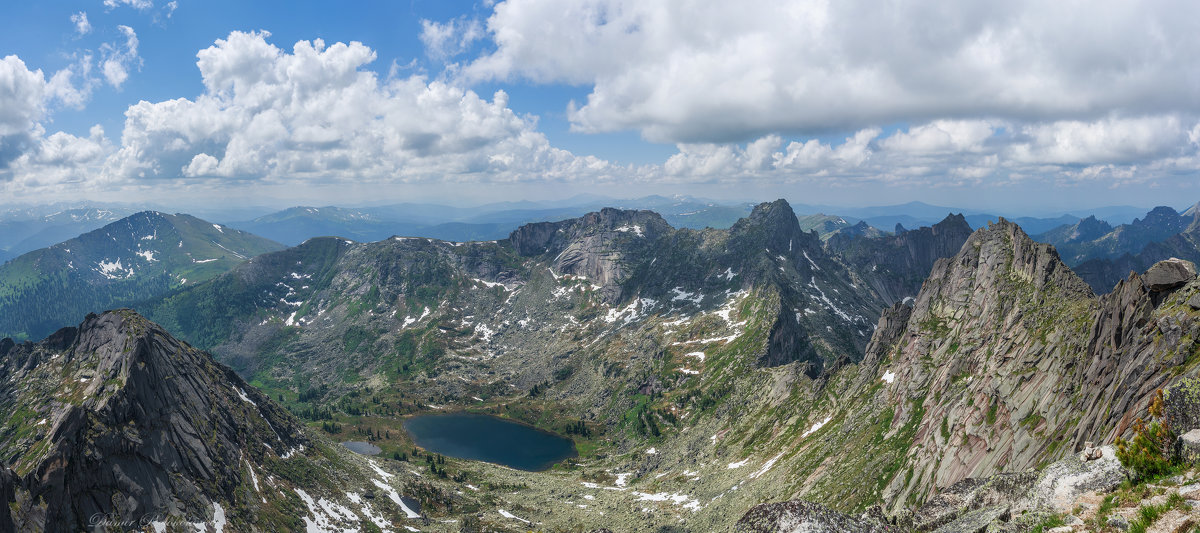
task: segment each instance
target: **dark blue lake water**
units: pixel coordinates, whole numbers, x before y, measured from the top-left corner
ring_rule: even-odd
[[[527,471],[538,471],[547,469],[556,463],[577,454],[572,440],[518,423],[487,415],[459,413],[455,414],[421,415],[406,420],[403,425],[417,445],[431,452],[458,458],[485,461]]]

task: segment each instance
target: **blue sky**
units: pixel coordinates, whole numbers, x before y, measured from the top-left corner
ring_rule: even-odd
[[[507,0],[499,2],[266,2],[92,0],[9,5],[0,35],[0,162],[0,192],[13,203],[75,200],[289,204],[432,200],[460,202],[563,197],[585,192],[624,197],[655,193],[746,200],[786,197],[798,202],[869,206],[916,200],[1017,213],[1121,204],[1185,206],[1199,200],[1200,150],[1200,14],[1190,2],[982,3],[911,2],[881,11],[876,2],[793,0],[700,5],[676,0],[634,4],[615,0]]]

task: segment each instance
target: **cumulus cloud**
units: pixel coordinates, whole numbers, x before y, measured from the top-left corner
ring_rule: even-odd
[[[427,55],[434,59],[443,60],[465,53],[475,43],[485,36],[483,25],[477,19],[458,18],[445,23],[440,23],[425,19],[421,21],[422,30],[419,37],[425,47]]]
[[[110,10],[122,6],[128,6],[140,11],[144,11],[152,8],[154,4],[152,0],[104,0],[103,5]]]
[[[92,28],[86,13],[82,11],[71,15],[70,20],[75,26],[77,35],[80,36],[90,33]]]
[[[543,83],[564,83],[592,86],[586,101],[575,104],[568,113],[575,129],[586,133],[636,129],[649,139],[662,142],[742,142],[772,133],[807,134],[858,129],[888,124],[985,117],[1014,121],[1095,120],[1116,112],[1128,115],[1155,115],[1183,110],[1200,111],[1200,62],[1200,24],[1183,1],[1136,3],[1112,0],[1085,3],[1023,1],[992,3],[917,1],[885,5],[864,0],[748,0],[744,2],[625,2],[618,0],[509,0],[496,4],[485,27],[495,49],[461,65],[458,73],[468,80],[526,79]]]
[[[374,51],[358,42],[327,44],[321,40],[297,42],[289,53],[268,42],[266,32],[235,32],[196,54],[205,93],[197,98],[138,103],[127,110],[121,146],[108,163],[107,172],[125,180],[190,178],[232,180],[256,179],[269,182],[342,180],[403,182],[472,180],[478,181],[559,180],[602,176],[610,168],[605,161],[575,156],[551,146],[530,118],[519,116],[507,107],[507,95],[501,90],[489,102],[473,92],[418,76],[381,81],[378,75],[365,67],[377,58]]]
[[[102,73],[109,85],[119,89],[128,78],[130,69],[140,69],[142,61],[138,53],[139,42],[135,31],[129,26],[121,25],[117,28],[125,38],[125,42],[118,44],[105,43],[101,48],[102,59],[100,64]]]

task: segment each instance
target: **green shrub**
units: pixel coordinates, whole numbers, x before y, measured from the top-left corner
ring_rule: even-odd
[[[1148,410],[1152,420],[1148,425],[1141,417],[1134,422],[1134,438],[1128,441],[1118,437],[1116,454],[1122,465],[1131,470],[1136,481],[1142,481],[1170,473],[1176,465],[1173,455],[1173,445],[1176,437],[1163,418],[1163,391],[1159,389]]]

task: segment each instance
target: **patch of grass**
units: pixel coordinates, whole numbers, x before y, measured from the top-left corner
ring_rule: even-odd
[[[1031,531],[1031,533],[1043,533],[1048,530],[1065,525],[1065,520],[1063,516],[1058,514],[1054,514],[1039,522]]]

